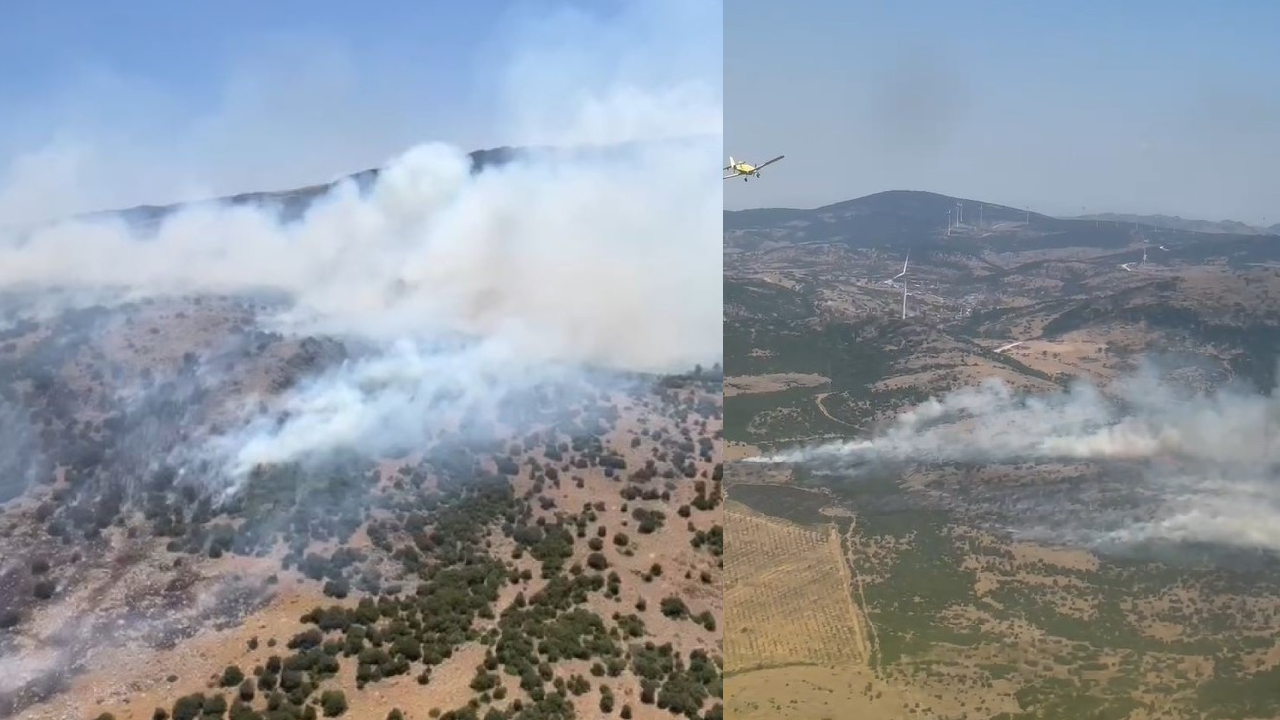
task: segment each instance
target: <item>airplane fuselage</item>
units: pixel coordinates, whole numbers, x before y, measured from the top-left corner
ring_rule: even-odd
[[[745,182],[752,176],[760,178],[760,169],[780,160],[785,156],[779,156],[761,165],[755,165],[745,162],[734,160],[731,156],[729,159],[729,164],[723,169],[731,174],[725,176],[725,180],[741,177]]]

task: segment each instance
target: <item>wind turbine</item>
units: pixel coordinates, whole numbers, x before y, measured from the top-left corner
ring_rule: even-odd
[[[907,315],[907,285],[906,274],[908,265],[906,261],[904,261],[904,267],[902,272],[897,277],[902,277],[902,286],[903,290],[902,299],[902,310],[901,319],[905,320]],[[907,261],[909,261],[909,252],[908,250]]]

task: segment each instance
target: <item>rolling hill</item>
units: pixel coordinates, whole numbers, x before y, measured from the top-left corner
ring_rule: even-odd
[[[202,201],[161,205],[145,205],[89,213],[79,216],[87,219],[107,217],[120,217],[132,225],[143,226],[156,223],[182,208],[203,204],[253,205],[274,208],[282,219],[287,221],[300,216],[313,202],[344,182],[354,182],[362,192],[373,186],[381,172],[381,168],[369,168],[329,182],[278,191],[260,191],[248,192]],[[488,167],[500,166],[533,149],[503,146],[498,148],[477,150],[468,153],[473,173],[477,173]]]
[[[721,717],[721,386],[719,370],[661,377],[561,365],[553,373],[531,365],[527,381],[504,383],[503,376],[523,374],[460,351],[458,338],[423,345],[408,363],[391,349],[418,345],[413,337],[385,344],[309,326],[310,335],[278,321],[290,298],[232,286],[209,294],[187,288],[153,297],[104,296],[99,305],[62,307],[48,287],[0,293],[0,432],[6,440],[0,475],[0,718],[132,720],[314,720],[322,715],[352,720],[628,717]],[[384,430],[406,435],[392,447],[364,444],[359,430],[300,456],[265,458],[239,469],[226,461],[319,405],[320,414],[349,430],[394,407]],[[264,205],[294,218],[335,185],[323,183],[288,191],[247,193],[207,202]],[[167,205],[98,214],[157,224],[184,205]],[[473,172],[508,161],[533,149],[500,148],[471,154]],[[481,412],[458,400],[477,390],[468,375],[479,362],[489,404]],[[350,388],[337,403],[306,401],[330,388]],[[380,175],[371,169],[350,177],[366,189]],[[377,367],[374,378],[353,373],[361,367]],[[361,277],[369,296],[381,289]]]
[[[1190,467],[1169,456],[1142,461],[1044,459],[1016,454],[986,460],[969,450],[978,443],[1041,442],[1047,437],[1016,413],[1059,407],[1081,381],[1112,399],[1145,361],[1156,362],[1160,392],[1186,400],[1233,385],[1270,390],[1280,358],[1280,239],[1245,227],[1166,223],[1157,218],[1054,218],[1001,205],[922,192],[890,191],[814,209],[760,209],[725,212],[725,413],[728,562],[728,593],[765,585],[752,579],[784,573],[802,582],[802,566],[779,528],[841,536],[855,613],[823,615],[833,633],[870,628],[871,652],[837,663],[796,649],[793,666],[730,677],[730,711],[745,717],[809,717],[835,702],[880,717],[1067,718],[1254,718],[1280,715],[1274,625],[1280,614],[1280,560],[1263,549],[1234,547],[1242,509],[1227,507],[1228,542],[1098,543],[1100,537],[1136,538],[1147,528],[1201,523],[1197,509],[1244,492],[1247,504],[1270,506],[1219,477],[1262,469]],[[726,648],[756,648],[726,658],[733,667],[765,662],[767,649],[747,642],[780,634],[797,622],[785,612],[760,608],[748,633],[726,629]],[[930,398],[972,403],[1004,392],[1012,399],[999,412],[923,421]],[[785,463],[734,463],[737,458],[793,451]],[[755,559],[734,556],[738,544],[763,543],[777,536]],[[947,212],[963,202],[965,223],[948,231]],[[947,441],[962,460],[928,455]],[[908,286],[893,281],[909,252]],[[980,388],[994,379],[1005,387],[986,396]],[[1233,410],[1215,404],[1223,423]]]
[[[297,218],[316,200],[343,182],[353,182],[363,192],[373,186],[383,169],[375,167],[352,173],[328,182],[276,191],[253,191],[202,201],[156,205],[146,205],[88,213],[80,217],[121,217],[132,224],[143,225],[153,224],[183,207],[204,204],[256,205],[274,209],[282,220],[287,221]],[[659,147],[695,141],[699,138],[674,137],[655,142],[628,142],[603,145],[555,146],[504,146],[468,152],[473,175],[489,168],[500,167],[524,158],[541,158],[545,159],[605,157],[613,153],[626,153],[642,147]]]
[[[1280,340],[1280,238],[1260,235],[1163,229],[1114,221],[1053,218],[1006,206],[924,192],[890,191],[809,210],[763,209],[725,212],[725,312],[726,374],[730,377],[758,373],[816,373],[827,378],[830,359],[800,360],[796,347],[829,335],[836,327],[886,348],[900,344],[892,338],[927,327],[930,340],[912,347],[915,366],[930,357],[930,373],[910,372],[902,363],[882,365],[887,377],[910,374],[912,383],[894,382],[899,395],[912,385],[910,396],[939,391],[990,373],[1031,388],[1078,378],[1101,381],[1135,364],[1142,348],[1160,348],[1165,354],[1216,367],[1215,377],[1243,379],[1265,388],[1274,383]],[[857,426],[893,410],[881,402],[839,401],[841,395],[874,393],[869,382],[853,388],[817,387],[789,392],[824,396],[824,406],[841,422]],[[910,317],[901,320],[901,285],[886,285],[910,253]],[[730,422],[729,439],[760,443],[765,435],[733,435],[751,420]],[[964,204],[965,223],[947,232],[947,210]],[[866,417],[839,413],[872,406],[881,410]],[[733,396],[728,406],[759,401]],[[830,422],[813,421],[815,426],[831,432]],[[788,438],[801,430],[789,422]]]
[[[1062,219],[993,203],[917,191],[888,191],[812,209],[760,208],[725,212],[724,227],[727,253],[803,244],[835,244],[850,248],[905,251],[910,248],[962,253],[1088,250],[1094,252],[1132,248],[1136,234],[1145,234],[1150,240],[1201,261],[1219,258],[1240,262],[1254,262],[1271,258],[1278,241],[1272,236],[1250,232],[1204,231],[1164,227],[1140,220]],[[947,232],[949,210],[954,210],[962,204],[964,223]]]
[[[1078,216],[1074,219],[1091,220],[1099,220],[1111,222],[1134,223],[1155,227],[1209,233],[1250,234],[1280,234],[1280,222],[1267,227],[1253,226],[1232,220],[1212,221],[1182,218],[1177,216],[1157,215],[1141,215],[1110,213],[1102,213]]]

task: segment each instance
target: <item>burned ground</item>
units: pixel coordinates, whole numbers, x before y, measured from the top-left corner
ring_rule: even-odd
[[[8,431],[0,555],[0,666],[17,669],[0,682],[0,712],[34,718],[293,718],[342,715],[382,719],[394,710],[412,718],[559,718],[615,714],[620,717],[720,716],[721,395],[719,374],[699,370],[686,376],[613,378],[561,405],[551,388],[542,412],[507,420],[503,429],[446,428],[394,458],[341,454],[315,461],[260,466],[231,494],[192,445],[273,404],[301,382],[361,352],[330,338],[288,337],[257,327],[258,302],[229,297],[89,309],[13,325],[0,340],[0,421]]]

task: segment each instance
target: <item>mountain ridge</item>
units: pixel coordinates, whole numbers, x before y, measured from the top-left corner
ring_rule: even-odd
[[[1252,225],[1234,220],[1226,220],[1214,221],[1159,214],[1144,215],[1120,213],[1100,213],[1072,217],[1072,219],[1138,223],[1162,228],[1186,230],[1205,233],[1254,234],[1264,235],[1280,234],[1280,223],[1267,226]]]
[[[323,196],[342,183],[352,181],[363,192],[367,191],[376,181],[384,168],[374,167],[341,176],[331,181],[281,190],[251,191],[193,201],[158,204],[145,204],[124,208],[101,210],[75,215],[74,219],[93,219],[119,217],[131,225],[155,223],[183,208],[213,204],[244,205],[276,205],[283,220],[295,219],[303,213],[313,201]],[[525,154],[546,149],[534,147],[501,146],[493,148],[476,150],[468,153],[472,174],[479,173],[486,168],[506,164]]]
[[[1207,232],[1116,220],[1055,217],[996,203],[962,198],[926,191],[890,190],[809,209],[787,208],[756,208],[724,211],[725,248],[753,249],[811,244],[843,245],[850,248],[931,249],[974,252],[1085,247],[1117,251],[1132,247],[1144,238],[1157,245],[1239,247],[1251,256],[1272,243],[1273,237],[1255,232]],[[959,207],[964,222],[947,229]]]
[[[86,220],[105,218],[121,218],[131,225],[152,225],[183,208],[213,205],[254,205],[274,207],[282,221],[291,221],[301,216],[313,202],[344,182],[354,182],[362,193],[369,191],[385,167],[374,167],[342,175],[330,181],[279,190],[249,191],[197,200],[155,204],[142,204],[124,208],[112,208],[76,214],[69,219]],[[539,156],[555,158],[603,155],[649,145],[690,142],[708,137],[701,135],[685,135],[642,140],[595,144],[588,143],[568,146],[536,145],[504,145],[468,152],[472,175],[477,174],[488,168],[502,166],[521,158]]]
[[[886,202],[895,202],[900,206],[913,201],[917,205],[932,204],[945,215],[947,210],[959,204],[964,204],[964,215],[972,221],[975,207],[981,207],[983,214],[996,213],[998,222],[1005,217],[1058,222],[1106,222],[1128,224],[1151,230],[1169,229],[1206,234],[1256,235],[1280,234],[1280,222],[1264,227],[1231,220],[1212,221],[1159,214],[1103,213],[1074,216],[1056,216],[998,203],[921,190],[891,189],[810,208],[775,206],[724,210],[726,217],[758,217],[771,214],[799,216],[806,213],[816,213],[865,208]]]

